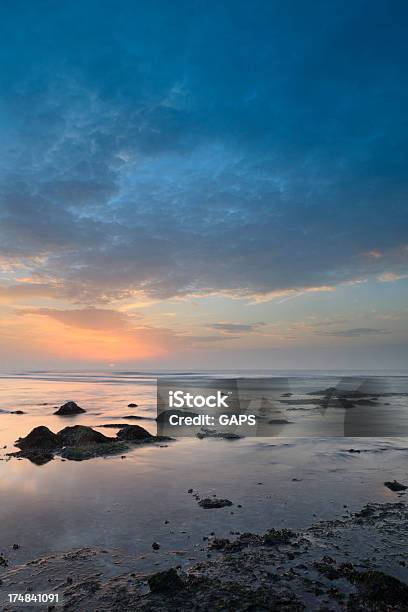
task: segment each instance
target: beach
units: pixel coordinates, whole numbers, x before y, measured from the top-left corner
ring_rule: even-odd
[[[140,425],[152,433],[156,433],[156,373],[74,372],[6,373],[1,380],[3,393],[0,417],[1,475],[0,552],[6,563],[0,567],[2,597],[9,592],[59,592],[66,609],[167,609],[182,609],[180,597],[184,597],[185,609],[217,609],[214,599],[219,592],[219,609],[302,609],[345,610],[347,605],[370,605],[358,576],[338,567],[350,561],[355,572],[378,571],[406,582],[406,493],[391,490],[383,483],[393,481],[408,484],[407,467],[408,446],[405,437],[367,438],[277,436],[273,438],[246,437],[241,439],[182,437],[165,443],[139,444],[125,452],[76,462],[57,455],[42,466],[12,455],[15,440],[42,424],[55,432],[68,425],[86,425],[110,437],[118,430],[102,426],[119,423]],[[289,374],[291,418],[319,423],[314,406],[301,403],[311,391],[332,386],[342,373]],[[407,378],[401,374],[383,375],[392,394],[388,401],[401,411],[406,405]],[[177,591],[150,588],[149,576],[178,567],[180,583]],[[241,608],[214,579],[245,585]],[[54,416],[54,409],[71,399],[87,411],[73,417]],[[290,538],[270,545],[259,539],[270,530],[290,530]],[[209,509],[200,505],[200,499],[228,499],[232,505]],[[245,597],[254,599],[254,590],[259,589],[259,607],[244,607]],[[318,595],[305,591],[305,579],[317,582]],[[337,579],[329,579],[325,574],[334,574],[326,566],[337,567]],[[265,583],[265,573],[277,574],[277,578]],[[273,591],[277,608],[267,607]],[[404,610],[399,599],[394,607],[384,609]],[[245,533],[253,533],[253,540],[241,540]],[[125,418],[134,415],[145,417],[137,421]],[[255,583],[247,577],[254,571]],[[191,576],[199,576],[194,587]],[[5,603],[11,611],[19,607]]]

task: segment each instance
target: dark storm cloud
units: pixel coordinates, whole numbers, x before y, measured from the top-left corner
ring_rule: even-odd
[[[43,257],[34,270],[49,282],[63,282],[65,295],[85,301],[108,300],[139,289],[156,298],[218,291],[247,295],[341,283],[384,273],[403,274],[407,265],[407,147],[406,4],[401,2],[353,3],[209,2],[86,2],[77,3],[26,2],[3,4],[0,43],[2,102],[0,113],[2,136],[0,211],[1,234],[0,253],[8,257]]]

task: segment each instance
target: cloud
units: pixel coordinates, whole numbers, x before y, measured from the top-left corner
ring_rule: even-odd
[[[233,340],[237,340],[241,337],[238,335],[229,334],[225,335],[208,335],[204,336],[193,335],[185,336],[185,340],[189,343],[190,346],[194,346],[196,344],[210,344],[222,342],[226,340],[230,341]]]
[[[31,315],[48,317],[58,322],[68,326],[93,330],[104,330],[108,331],[119,330],[130,330],[131,323],[133,319],[125,313],[109,309],[88,308],[67,310],[50,308],[37,308],[35,309],[26,309],[17,311],[19,315],[24,316]]]
[[[261,3],[255,12],[246,1],[189,8],[158,1],[160,5],[124,3],[119,16],[109,3],[101,7],[89,2],[18,10],[11,2],[4,12],[2,45],[6,58],[0,81],[4,93],[0,125],[3,129],[0,196],[1,258],[10,262],[31,259],[30,271],[49,285],[60,284],[61,296],[83,304],[104,304],[142,292],[152,300],[213,293],[245,297],[260,302],[279,296],[285,299],[370,277],[405,275],[407,263],[406,230],[408,224],[406,167],[407,149],[405,121],[406,95],[404,6],[391,9],[384,3],[367,12],[365,3],[320,3],[281,10],[276,3]],[[6,283],[14,283],[12,269]]]
[[[44,297],[51,298],[58,298],[61,294],[61,287],[54,285],[43,283],[22,282],[24,283],[0,287],[0,300],[5,301],[9,301],[24,300],[30,298],[40,298]]]
[[[257,322],[259,323],[251,324],[227,323],[214,323],[208,326],[210,327],[208,328],[220,331],[225,334],[235,334],[239,333],[239,334],[252,332],[261,326],[267,325],[262,322]]]
[[[342,330],[334,331],[328,331],[314,332],[319,335],[339,337],[350,338],[368,336],[372,336],[388,334],[392,332],[386,329],[370,328],[353,328],[351,329]]]
[[[408,274],[397,274],[390,272],[385,272],[379,276],[378,279],[382,282],[391,282],[406,279],[408,278]]]
[[[170,329],[143,324],[139,317],[111,309],[93,308],[71,309],[37,308],[23,308],[16,311],[0,324],[0,347],[4,352],[4,358],[8,355],[8,347],[12,346],[11,354],[24,361],[26,355],[41,355],[42,359],[77,360],[99,364],[103,363],[144,360],[162,356],[183,346],[184,339]]]

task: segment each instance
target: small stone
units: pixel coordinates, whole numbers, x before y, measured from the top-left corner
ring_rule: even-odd
[[[82,413],[86,412],[83,408],[79,407],[76,403],[72,401],[68,401],[59,408],[54,414],[57,415],[64,416],[68,416]]]
[[[226,499],[205,498],[203,499],[202,499],[198,502],[199,506],[205,509],[213,509],[220,508],[233,505],[233,504],[230,500]]]

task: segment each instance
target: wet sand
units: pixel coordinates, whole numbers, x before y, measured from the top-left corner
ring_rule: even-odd
[[[2,592],[18,592],[24,583],[25,592],[57,592],[63,609],[96,611],[163,610],[207,611],[220,610],[279,610],[283,611],[318,610],[388,611],[403,612],[408,610],[408,591],[407,578],[408,506],[403,502],[385,504],[370,504],[354,514],[346,511],[337,520],[316,522],[309,527],[298,531],[269,529],[265,534],[235,533],[228,538],[205,537],[201,548],[206,557],[206,561],[182,566],[169,555],[164,570],[152,573],[134,572],[137,558],[116,550],[108,550],[97,547],[87,547],[41,557],[19,566],[17,550],[2,572]],[[3,602],[5,611],[35,609],[39,606],[13,606]]]

